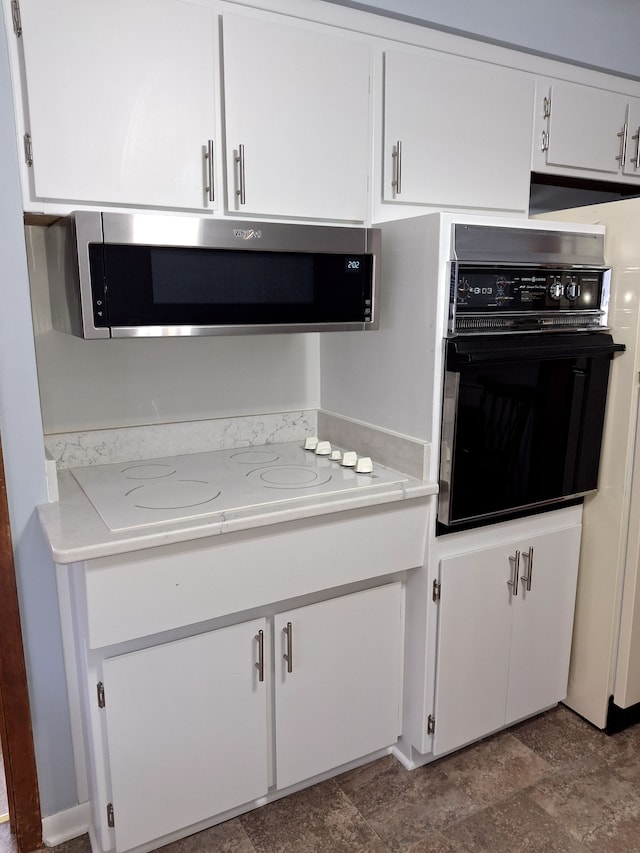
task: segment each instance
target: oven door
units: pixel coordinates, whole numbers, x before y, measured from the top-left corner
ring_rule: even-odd
[[[523,514],[538,508],[562,504],[596,489],[610,364],[613,353],[625,349],[604,332],[587,333],[474,336],[449,340],[447,344],[440,468],[440,489],[438,515],[440,533]]]

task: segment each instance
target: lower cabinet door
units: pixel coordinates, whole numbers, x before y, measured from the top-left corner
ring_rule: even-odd
[[[266,631],[266,621],[261,619],[108,659],[103,664],[106,722],[117,850],[122,852],[266,794],[268,786],[267,753],[267,692],[255,664],[258,660],[258,631]]]
[[[275,618],[275,714],[277,787],[281,789],[395,743],[400,733],[403,623],[403,591],[400,583],[393,583],[279,614]]]
[[[532,538],[523,543],[521,562],[521,579],[517,605],[514,609],[514,616],[511,643],[511,659],[505,723],[509,724],[561,701],[566,697],[576,589],[581,529],[580,525]],[[532,575],[530,585],[525,581],[530,570]]]
[[[439,604],[433,755],[444,754],[557,703],[566,696],[581,532],[581,525],[575,526],[443,559],[440,565],[441,598]]]
[[[441,599],[439,603],[439,617],[433,755],[441,755],[501,727],[504,723],[506,694],[509,671],[512,614],[510,604],[511,593],[508,585],[514,564],[509,559],[516,551],[504,545],[451,557],[441,560]]]

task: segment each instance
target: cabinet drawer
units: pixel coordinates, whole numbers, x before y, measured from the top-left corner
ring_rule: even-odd
[[[89,646],[96,648],[156,633],[359,581],[416,567],[423,563],[427,516],[427,501],[416,500],[390,506],[355,511],[305,522],[294,522],[242,533],[225,535],[189,544],[172,545],[115,557],[101,558],[84,564]]]

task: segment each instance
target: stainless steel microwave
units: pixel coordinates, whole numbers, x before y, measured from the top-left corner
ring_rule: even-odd
[[[250,333],[320,331],[372,330],[378,328],[380,230],[367,228],[238,221],[174,215],[79,211],[56,220],[47,230],[46,247],[53,327],[85,338],[191,336]]]

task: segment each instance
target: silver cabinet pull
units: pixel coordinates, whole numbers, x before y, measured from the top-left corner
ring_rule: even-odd
[[[392,154],[394,165],[394,176],[391,184],[395,191],[396,196],[402,193],[402,142],[398,140]]]
[[[258,671],[258,678],[259,682],[264,682],[264,631],[260,629],[255,637],[258,643],[258,660],[255,664],[255,666]]]
[[[238,165],[238,188],[235,195],[239,196],[239,204],[244,205],[246,200],[245,195],[245,162],[244,145],[240,144],[238,147],[238,152],[234,162]]]
[[[621,140],[620,154],[615,157],[619,161],[621,166],[624,166],[626,159],[627,140],[628,130],[628,125],[626,121],[621,130],[617,135]]]
[[[207,149],[204,155],[206,163],[206,170],[208,185],[204,188],[208,196],[208,200],[211,202],[215,202],[214,191],[214,157],[213,140],[209,139],[207,142]]]
[[[520,551],[517,549],[514,556],[509,555],[509,561],[513,564],[512,575],[511,579],[507,581],[508,585],[512,588],[512,594],[517,597],[518,591],[519,575],[520,555]]]
[[[634,165],[636,169],[640,169],[640,126],[639,126],[635,135],[634,134],[631,138],[636,141],[636,150],[634,160]]]
[[[521,578],[525,587],[526,592],[531,590],[533,563],[534,550],[533,546],[530,546],[527,554],[522,555],[527,562],[527,566],[525,574]]]
[[[282,656],[287,662],[287,672],[291,674],[293,669],[292,642],[292,623],[287,621],[287,625],[283,629],[283,633],[285,634],[287,639],[286,644],[286,653]]]

